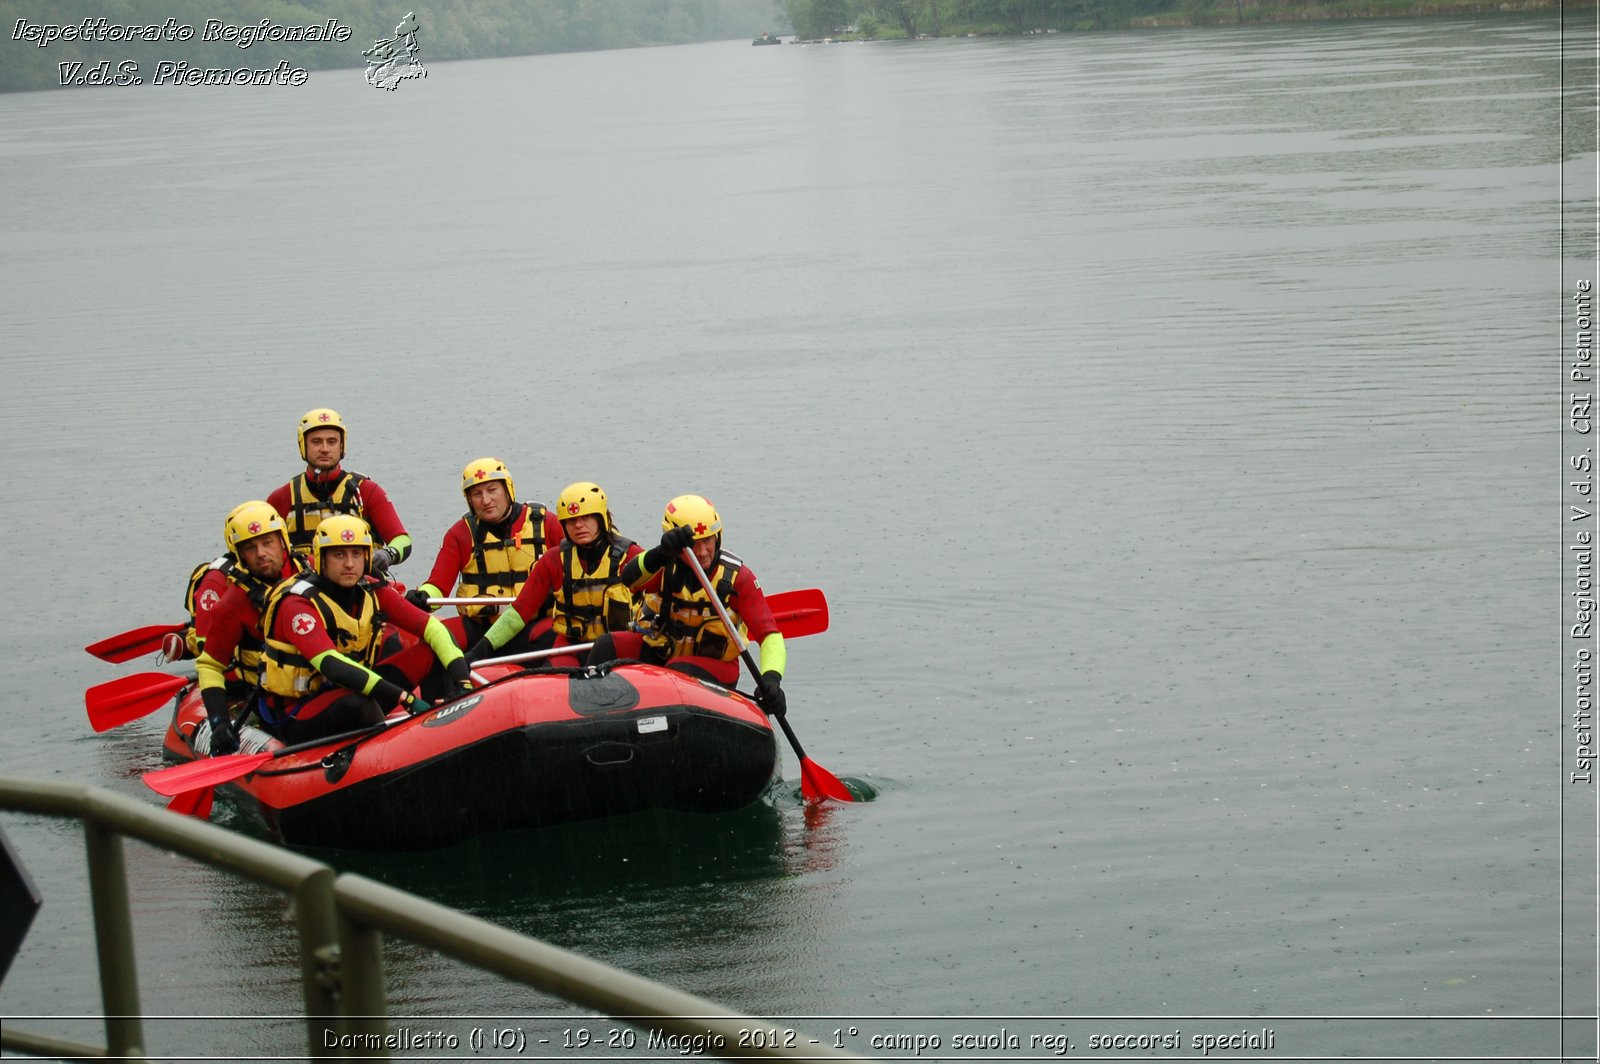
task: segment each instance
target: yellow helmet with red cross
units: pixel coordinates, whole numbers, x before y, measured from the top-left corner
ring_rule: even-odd
[[[226,516],[224,530],[224,536],[226,547],[236,560],[243,561],[238,550],[242,544],[259,536],[275,532],[283,537],[286,551],[288,547],[286,523],[273,506],[261,500],[251,500],[237,506]]]
[[[497,480],[504,481],[508,495],[513,502],[516,498],[514,482],[507,468],[502,461],[494,457],[484,457],[473,460],[465,466],[462,473],[462,491],[465,496],[475,485]]]
[[[319,429],[330,428],[338,430],[341,435],[341,460],[348,441],[347,429],[338,413],[330,408],[318,408],[307,412],[300,420],[298,435],[299,454],[302,460],[309,461],[307,454],[306,437],[309,432]]]
[[[562,491],[556,502],[556,516],[563,521],[590,514],[600,516],[603,529],[612,530],[612,521],[605,492],[599,485],[586,481],[571,484]]]
[[[314,532],[311,546],[313,566],[319,574],[324,572],[323,555],[327,549],[338,547],[358,547],[366,549],[369,565],[374,544],[370,528],[364,520],[353,515],[343,514],[323,519]]]
[[[667,532],[676,527],[687,526],[694,530],[694,539],[699,540],[718,535],[722,532],[721,519],[714,506],[708,499],[699,495],[680,495],[667,503],[663,514],[662,529]]]

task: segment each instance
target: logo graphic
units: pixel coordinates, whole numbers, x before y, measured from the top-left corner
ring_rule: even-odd
[[[341,539],[346,543],[352,543],[355,537],[355,533],[350,529],[345,529],[341,534]]]
[[[208,589],[201,595],[200,604],[203,611],[208,612],[214,609],[220,597],[216,591]]]
[[[327,422],[331,420],[331,415],[326,412],[324,412],[319,415],[318,421],[323,422]]]
[[[292,619],[291,628],[294,633],[302,636],[310,633],[313,629],[314,623],[311,617],[306,614],[299,614]]]
[[[429,728],[445,726],[459,719],[483,701],[483,696],[475,695],[466,699],[449,704],[436,710],[423,720],[422,727]]]
[[[409,78],[426,77],[428,73],[421,63],[417,37],[419,25],[414,13],[408,13],[396,28],[391,39],[375,41],[373,46],[362,53],[367,59],[365,79],[372,87],[394,91],[400,82]]]
[[[569,514],[576,514],[579,508],[579,503],[569,503],[567,507]]]
[[[262,527],[260,521],[253,521],[248,524],[248,529],[253,535],[259,533]]]

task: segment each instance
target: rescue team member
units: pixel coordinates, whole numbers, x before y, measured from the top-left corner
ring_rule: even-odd
[[[230,563],[220,570],[226,586],[214,608],[204,615],[203,645],[195,663],[200,691],[210,725],[210,752],[213,756],[236,752],[239,744],[231,713],[234,706],[255,699],[264,646],[259,620],[270,592],[282,581],[310,571],[303,559],[289,551],[285,521],[269,503],[254,499],[234,508],[225,519],[224,536]]]
[[[638,545],[617,533],[604,490],[592,482],[576,482],[563,490],[555,506],[564,537],[557,550],[548,551],[537,561],[514,601],[468,652],[469,662],[512,652],[507,646],[531,619],[549,610],[555,647],[589,642],[611,631],[627,631],[633,622],[635,599],[621,575],[625,563],[642,552]],[[577,667],[580,663],[576,655],[550,658],[548,664]]]
[[[374,481],[360,473],[345,471],[341,463],[346,454],[347,430],[338,413],[325,407],[308,411],[300,420],[298,432],[300,457],[307,463],[306,470],[270,494],[267,499],[286,520],[291,548],[306,550],[321,520],[343,513],[363,518],[379,541],[371,561],[371,574],[383,578],[390,566],[404,561],[411,552],[412,542],[386,492]]]
[[[690,547],[735,625],[750,643],[760,644],[758,698],[769,714],[780,715],[786,711],[786,697],[780,686],[786,664],[786,646],[755,574],[739,557],[722,550],[722,521],[711,501],[699,495],[680,495],[665,504],[660,544],[629,560],[622,568],[622,581],[643,595],[643,611],[636,632],[612,633],[597,640],[587,659],[590,666],[618,658],[636,658],[707,678],[730,688],[737,683],[740,670],[738,646],[717,614],[692,568],[680,558],[683,547]]]
[[[555,515],[538,503],[518,502],[513,480],[505,465],[498,458],[486,457],[469,462],[462,472],[462,488],[469,510],[448,529],[427,581],[406,594],[412,604],[431,611],[426,599],[447,596],[453,586],[460,597],[515,597],[520,593],[536,561],[562,541],[562,528]],[[456,607],[459,622],[447,622],[463,647],[472,647],[503,614],[499,605],[465,606]],[[547,611],[537,614],[505,640],[508,654],[549,647],[553,636],[548,625],[535,624],[549,615]]]
[[[203,621],[220,602],[228,587],[226,569],[237,563],[234,555],[225,552],[214,560],[200,564],[191,573],[186,589],[184,607],[189,616],[189,623],[181,632],[169,633],[163,637],[159,660],[167,663],[198,657],[203,647],[202,637]],[[241,507],[237,507],[225,517],[225,539],[227,524]]]
[[[432,706],[408,690],[425,677],[431,657],[443,666],[457,690],[471,689],[468,667],[443,625],[405,600],[392,584],[366,581],[374,548],[371,530],[358,516],[338,515],[321,521],[312,541],[312,574],[279,584],[268,598],[261,625],[265,638],[258,712],[267,730],[290,745],[381,722],[397,704],[416,714]],[[422,639],[433,655],[406,653],[410,668],[387,664],[376,672],[385,620]]]

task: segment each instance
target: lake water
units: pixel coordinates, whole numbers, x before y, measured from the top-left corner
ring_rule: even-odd
[[[119,673],[80,648],[124,628],[177,619],[189,567],[216,554],[222,514],[295,472],[294,426],[305,408],[335,406],[351,426],[349,464],[386,486],[421,547],[399,575],[418,580],[460,504],[459,468],[485,452],[503,456],[527,499],[589,477],[606,487],[623,533],[649,538],[665,499],[692,490],[717,500],[728,540],[773,590],[821,586],[833,607],[830,631],[790,645],[789,715],[811,758],[876,790],[875,801],[808,812],[788,793],[731,818],[657,818],[485,838],[439,853],[325,859],[743,1011],[788,1019],[864,1053],[942,1059],[1201,1055],[1193,1035],[1273,1034],[1211,1058],[1594,1059],[1594,784],[1572,784],[1569,484],[1566,363],[1574,285],[1594,277],[1595,27],[1587,15],[1387,22],[753,49],[744,42],[430,66],[428,78],[377,93],[354,70],[318,72],[298,88],[131,88],[0,96],[0,355],[9,686],[0,773],[88,782],[155,803],[139,776],[159,764],[159,718],[93,736],[79,691]],[[293,1015],[300,995],[282,899],[154,851],[132,847],[143,1003],[153,1015]],[[8,814],[3,823],[47,900],[0,993],[0,1015],[70,1038],[100,1036],[79,831],[65,823]],[[568,1017],[562,1004],[410,947],[390,948],[388,978],[396,1017]],[[150,1023],[154,1053],[298,1054],[297,1023],[241,1019]],[[1009,1046],[1000,1030],[1070,1037],[1071,1051]]]

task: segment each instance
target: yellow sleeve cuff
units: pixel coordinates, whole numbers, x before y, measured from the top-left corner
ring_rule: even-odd
[[[766,637],[760,645],[759,665],[763,674],[769,671],[775,671],[781,676],[785,673],[787,661],[786,647],[782,634],[774,631]]]

